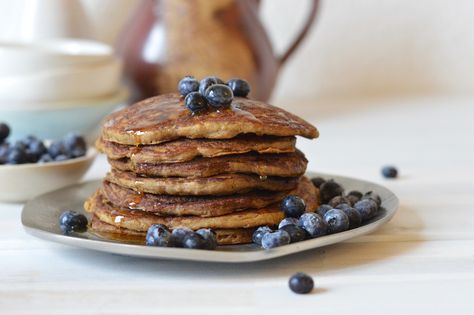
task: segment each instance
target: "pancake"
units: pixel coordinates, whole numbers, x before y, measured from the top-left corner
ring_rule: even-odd
[[[136,231],[124,228],[121,228],[111,225],[99,220],[96,216],[92,216],[91,225],[92,232],[101,237],[111,240],[135,244],[144,244],[145,240],[146,232]],[[253,228],[247,229],[215,229],[218,245],[229,245],[251,243],[252,241],[252,235],[255,229]]]
[[[279,192],[261,191],[254,191],[244,194],[238,194],[223,196],[182,196],[160,195],[145,193],[138,193],[130,189],[124,188],[115,184],[105,181],[102,187],[102,193],[111,203],[121,208],[125,208],[152,212],[162,215],[182,216],[191,215],[205,217],[219,216],[246,209],[258,209],[280,201],[287,195],[291,194],[298,195],[303,191],[307,191],[312,192],[313,186],[307,177],[302,177],[295,190]],[[320,193],[316,190],[316,196]]]
[[[269,176],[292,177],[301,176],[305,172],[307,164],[307,160],[299,150],[293,153],[279,154],[266,154],[250,153],[235,155],[229,155],[212,158],[197,158],[187,162],[151,164],[147,163],[135,163],[129,159],[113,160],[109,158],[109,164],[115,169],[123,171],[130,171],[142,175],[160,177],[208,177],[221,174],[230,173],[235,173],[256,174],[262,176]]]
[[[103,140],[129,145],[136,145],[155,144],[176,139],[183,137],[193,139],[199,138],[218,139],[229,139],[241,134],[249,134],[279,136],[301,136],[312,139],[318,137],[318,132],[316,128],[302,119],[282,109],[262,102],[239,97],[235,97],[231,105],[227,108],[217,111],[212,110],[199,114],[194,114],[185,108],[183,98],[176,94],[166,94],[147,99],[109,115],[105,120],[102,131]]]
[[[255,175],[239,174],[224,174],[203,178],[157,177],[143,177],[130,172],[113,170],[106,175],[106,180],[126,188],[132,189],[136,191],[158,194],[179,195],[222,195],[247,192],[255,189],[275,191],[286,191],[296,187],[299,177],[263,177]]]
[[[128,229],[136,231],[146,232],[149,226],[153,224],[163,224],[172,229],[184,226],[196,230],[201,228],[224,229],[228,229],[251,228],[263,225],[277,225],[284,218],[284,214],[280,209],[279,202],[257,210],[246,210],[221,216],[211,217],[183,216],[159,216],[149,212],[134,210],[124,209],[111,204],[102,194],[99,189],[96,193],[85,202],[84,207],[87,211],[94,214],[99,220],[116,227]],[[297,194],[306,201],[307,211],[314,211],[318,204],[318,198],[315,187],[312,184],[303,186]]]
[[[296,137],[280,137],[248,135],[243,135],[230,139],[223,140],[215,139],[188,139],[184,138],[156,145],[136,146],[122,145],[117,143],[106,141],[101,138],[98,139],[96,143],[98,150],[106,154],[110,159],[119,159],[128,158],[135,163],[173,163],[189,161],[197,157],[214,157],[235,154],[241,154],[250,152],[267,153],[289,153],[295,151]]]

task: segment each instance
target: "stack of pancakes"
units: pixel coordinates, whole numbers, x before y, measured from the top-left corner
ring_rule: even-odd
[[[86,210],[93,213],[92,228],[96,232],[135,236],[144,240],[147,229],[153,224],[164,224],[170,229],[185,227],[193,229],[210,228],[215,230],[219,244],[237,244],[250,242],[254,228],[264,225],[275,226],[285,217],[279,206],[281,200],[288,195],[298,195],[306,201],[308,211],[314,211],[318,204],[318,191],[304,175],[307,164],[305,156],[295,148],[296,136],[314,138],[318,136],[317,129],[302,119],[279,108],[257,101],[236,97],[229,108],[197,114],[193,114],[184,107],[182,97],[176,94],[167,94],[148,99],[112,114],[107,117],[97,144],[98,149],[106,154],[112,169],[107,175],[102,185],[85,203]]]

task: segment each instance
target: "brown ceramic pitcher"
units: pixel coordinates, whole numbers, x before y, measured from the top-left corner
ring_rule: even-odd
[[[270,97],[279,69],[291,55],[302,41],[315,19],[319,1],[313,0],[307,21],[295,40],[282,56],[275,56],[270,41],[258,17],[259,0],[143,0],[121,37],[118,49],[125,62],[125,74],[134,94],[136,100],[163,93],[176,91],[177,82],[185,75],[193,75],[199,79],[208,75],[216,75],[225,80],[235,77],[244,78],[251,84],[252,90],[251,96],[257,99],[266,100]]]

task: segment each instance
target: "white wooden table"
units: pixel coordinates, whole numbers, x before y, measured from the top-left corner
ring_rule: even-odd
[[[413,99],[326,102],[295,106],[291,109],[319,126],[321,137],[316,141],[299,141],[299,145],[311,161],[308,169],[358,177],[382,183],[397,193],[401,201],[401,208],[392,221],[375,233],[352,241],[267,262],[235,265],[146,260],[99,253],[45,242],[25,234],[20,223],[21,204],[0,204],[0,314],[266,314],[474,314],[474,99],[419,98]],[[316,283],[314,293],[303,297],[289,291],[287,284],[289,276],[298,271],[303,271],[312,275]],[[402,174],[398,180],[383,180],[378,172],[383,164],[395,164]],[[99,178],[106,170],[105,160],[99,158],[87,178]]]

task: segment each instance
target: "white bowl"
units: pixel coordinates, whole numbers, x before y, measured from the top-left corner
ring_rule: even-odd
[[[13,76],[33,74],[42,71],[74,65],[74,66],[97,65],[109,61],[113,56],[113,48],[109,45],[94,41],[77,39],[58,39],[31,43],[25,42],[0,42],[0,76]]]
[[[58,162],[54,162],[42,164],[36,163],[16,165],[0,165],[0,201],[7,202],[18,202],[25,201],[47,192],[51,191],[77,183],[83,176],[89,168],[94,160],[97,154],[96,150],[91,146],[87,152],[86,156],[82,157]]]
[[[120,82],[122,67],[121,62],[117,59],[110,59],[109,61],[96,65],[68,68],[52,70],[47,72],[40,72],[33,75],[16,76],[0,77],[0,101],[19,102],[52,101],[60,101],[74,99],[85,99],[110,95],[117,91]]]
[[[13,106],[7,107],[8,103],[0,103],[0,121],[7,123],[10,127],[12,131],[12,140],[16,139],[23,138],[31,134],[43,139],[57,139],[61,138],[70,131],[76,131],[84,135],[89,140],[93,140],[96,136],[102,119],[108,114],[118,107],[125,105],[129,94],[127,88],[122,88],[119,92],[110,97],[85,100],[81,101],[30,103],[21,104],[24,106]]]

